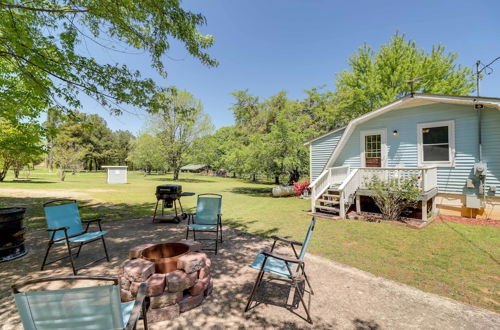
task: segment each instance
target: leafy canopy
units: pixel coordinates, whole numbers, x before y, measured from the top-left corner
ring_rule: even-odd
[[[474,90],[472,69],[456,64],[457,53],[445,53],[445,48],[441,45],[433,46],[430,52],[417,47],[416,42],[412,40],[407,40],[405,35],[396,33],[387,44],[382,45],[379,51],[375,52],[372,47],[365,44],[354,54],[349,58],[348,63],[351,69],[337,74],[335,97],[337,122],[336,126],[343,126],[350,120],[393,101],[397,98],[411,92],[407,81],[414,78],[422,78],[423,80],[414,84],[413,92],[458,95],[468,95]]]
[[[96,43],[99,48],[124,52],[133,49],[145,51],[149,55],[153,67],[163,76],[167,76],[163,58],[170,48],[172,38],[180,41],[190,54],[208,66],[216,66],[218,62],[205,52],[213,44],[214,38],[209,35],[202,35],[197,28],[207,22],[203,15],[182,9],[179,0],[58,0],[44,1],[0,0],[0,100],[0,117],[11,119],[34,118],[49,105],[60,104],[76,109],[80,104],[79,94],[84,93],[96,100],[105,108],[120,114],[123,103],[144,108],[149,106],[155,87],[152,79],[143,79],[138,71],[133,71],[124,65],[99,63],[84,51],[87,43]]]

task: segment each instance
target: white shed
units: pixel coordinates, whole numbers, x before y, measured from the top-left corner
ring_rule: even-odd
[[[110,184],[126,184],[127,182],[127,170],[128,166],[102,166],[102,168],[106,168],[107,170],[107,183]]]

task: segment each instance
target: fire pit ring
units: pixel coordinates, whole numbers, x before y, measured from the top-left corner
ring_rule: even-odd
[[[182,241],[154,244],[145,244],[133,247],[129,250],[128,258],[121,266],[119,270],[121,302],[134,301],[141,283],[145,282],[147,286],[146,295],[149,299],[149,305],[146,312],[148,321],[152,323],[175,319],[182,313],[201,305],[212,292],[213,288],[213,280],[211,274],[211,261],[205,253],[201,252],[202,247],[201,243],[191,240],[180,240]]]
[[[165,274],[177,270],[177,262],[179,258],[189,252],[190,249],[188,245],[181,243],[164,243],[160,244],[157,244],[143,250],[141,254],[141,258],[155,263],[155,272],[158,273]]]
[[[24,236],[26,229],[23,225],[23,219],[26,208],[13,207],[11,208],[0,208],[0,262],[8,261],[19,258],[27,254],[27,250],[24,244]]]

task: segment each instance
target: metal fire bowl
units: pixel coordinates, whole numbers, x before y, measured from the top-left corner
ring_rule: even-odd
[[[157,244],[146,249],[142,251],[141,257],[144,259],[155,263],[155,272],[165,274],[177,270],[177,262],[179,257],[189,252],[189,246],[185,244],[179,243],[164,243],[160,244]]]

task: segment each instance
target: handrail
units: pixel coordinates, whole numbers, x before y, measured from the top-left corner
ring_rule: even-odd
[[[326,170],[324,170],[314,181],[310,183],[308,187],[311,188],[317,184],[322,178],[324,175],[328,173],[328,169]]]

